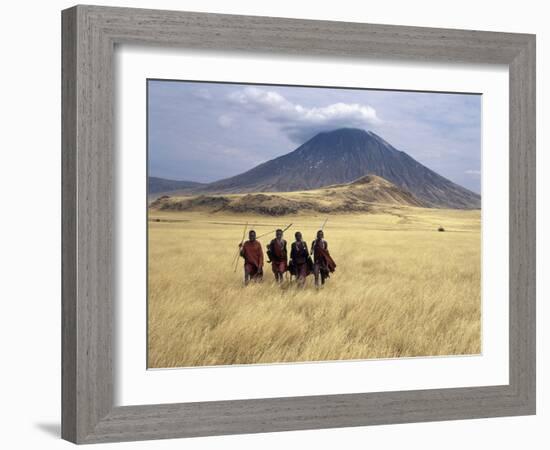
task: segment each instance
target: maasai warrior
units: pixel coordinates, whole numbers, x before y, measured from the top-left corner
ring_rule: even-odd
[[[272,266],[272,270],[274,274],[275,278],[278,283],[282,283],[284,275],[287,269],[287,242],[283,238],[283,232],[281,229],[277,229],[275,239],[271,240],[267,247],[267,254]]]
[[[291,273],[296,276],[299,286],[303,287],[307,276],[310,272],[311,268],[311,259],[308,251],[307,244],[303,241],[301,232],[296,232],[295,235],[296,241],[291,246],[291,264],[292,268]]]
[[[254,230],[250,230],[249,235],[249,240],[239,245],[240,249],[240,254],[244,259],[244,282],[246,286],[250,280],[261,281],[263,274],[263,251],[260,242],[256,240],[256,234]]]
[[[311,249],[311,253],[313,256],[313,271],[315,279],[315,285],[319,288],[319,278],[322,286],[325,284],[325,280],[329,277],[331,272],[334,272],[336,265],[329,253],[327,241],[324,238],[324,234],[322,230],[317,231],[317,238],[312,242]]]

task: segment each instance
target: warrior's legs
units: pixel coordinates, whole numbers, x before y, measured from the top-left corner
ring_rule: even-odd
[[[317,288],[319,285],[319,279],[320,271],[319,266],[318,264],[314,264],[314,268],[313,271],[314,275],[315,285]],[[324,285],[324,279],[321,273],[321,281]]]
[[[302,288],[305,287],[306,277],[306,269],[304,264],[300,269],[298,274],[297,283],[298,281],[298,286]]]
[[[284,274],[286,270],[286,264],[285,264],[278,262],[273,262],[272,265],[272,271],[273,271],[276,282],[280,284],[283,283],[284,279]]]

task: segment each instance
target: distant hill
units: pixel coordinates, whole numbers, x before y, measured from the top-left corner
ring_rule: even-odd
[[[351,182],[367,174],[374,174],[411,193],[426,206],[435,207],[470,209],[480,208],[481,199],[479,195],[454,183],[426,167],[405,153],[396,149],[379,136],[372,132],[353,128],[343,128],[332,131],[319,133],[292,152],[261,164],[239,175],[192,189],[197,193],[218,193],[279,192],[298,191]]]
[[[149,194],[153,194],[162,193],[181,190],[186,190],[192,188],[196,188],[202,186],[203,184],[198,182],[173,180],[150,176],[148,179],[148,190]]]
[[[409,192],[380,177],[372,175],[367,175],[347,184],[328,186],[320,189],[296,192],[235,194],[223,195],[201,195],[178,197],[164,196],[159,198],[150,205],[153,210],[174,211],[201,211],[213,213],[218,212],[249,213],[277,216],[305,212],[331,213],[338,212],[359,212],[370,211],[377,204],[384,204],[423,207],[426,205]]]

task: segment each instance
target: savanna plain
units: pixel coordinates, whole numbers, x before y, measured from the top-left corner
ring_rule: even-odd
[[[481,350],[481,235],[479,210],[448,210],[389,205],[379,205],[368,213],[331,214],[325,227],[325,237],[338,267],[325,286],[317,290],[310,275],[303,290],[287,279],[280,287],[274,282],[270,264],[264,264],[264,281],[244,287],[242,281],[243,261],[240,257],[235,271],[234,261],[246,222],[259,234],[294,223],[284,235],[290,246],[295,231],[301,231],[309,245],[326,217],[322,213],[273,217],[251,214],[208,213],[199,211],[149,211],[148,226],[148,367],[152,368],[342,360],[359,359],[478,354]],[[264,249],[271,238],[270,234],[259,239]]]

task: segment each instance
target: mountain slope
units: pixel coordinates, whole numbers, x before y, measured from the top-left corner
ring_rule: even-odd
[[[196,182],[188,181],[182,181],[165,179],[157,177],[153,177],[149,176],[148,179],[148,188],[149,194],[153,194],[173,191],[182,190],[193,188],[197,188],[204,184]]]
[[[319,189],[295,192],[285,192],[269,194],[259,193],[219,195],[202,195],[178,197],[165,196],[158,199],[150,205],[153,210],[189,211],[249,213],[277,216],[302,212],[314,212],[325,213],[371,211],[374,205],[392,205],[422,207],[426,205],[409,192],[377,176],[368,175],[348,184],[334,185]]]
[[[464,188],[439,175],[403,152],[396,149],[379,136],[369,131],[351,128],[344,128],[318,134],[292,152],[259,165],[252,169],[239,175],[198,188],[200,192],[234,193],[253,192],[280,192],[313,189],[333,184],[348,183],[367,174],[377,175],[410,192],[427,206],[454,208],[479,208],[481,200],[479,195]]]

